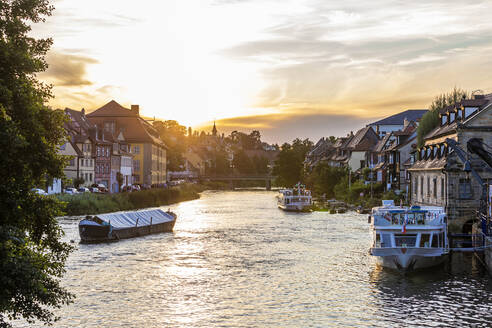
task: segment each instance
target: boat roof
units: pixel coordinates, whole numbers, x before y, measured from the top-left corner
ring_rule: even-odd
[[[115,228],[125,228],[137,226],[143,226],[150,225],[151,220],[152,218],[152,224],[155,224],[173,221],[175,219],[171,214],[164,211],[161,209],[158,208],[154,209],[150,209],[135,211],[119,212],[103,214],[95,215],[97,217],[106,222]]]

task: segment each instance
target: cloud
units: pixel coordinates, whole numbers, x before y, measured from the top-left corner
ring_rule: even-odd
[[[90,85],[93,83],[86,78],[86,71],[87,65],[99,63],[98,61],[90,57],[82,55],[78,55],[56,51],[53,51],[48,54],[46,59],[49,66],[47,70],[39,75],[40,78],[48,81],[56,86],[74,87]]]
[[[218,120],[215,122],[220,133],[225,133],[226,135],[235,130],[246,132],[248,133],[253,130],[259,130],[262,135],[262,140],[272,143],[278,143],[289,142],[297,137],[310,139],[316,141],[320,138],[326,136],[341,136],[345,135],[351,130],[355,131],[359,129],[372,121],[376,121],[380,117],[372,118],[363,118],[352,115],[334,115],[319,113],[316,110],[306,109],[297,113],[282,113],[254,116],[237,117]],[[208,122],[195,128],[211,132],[213,122]]]

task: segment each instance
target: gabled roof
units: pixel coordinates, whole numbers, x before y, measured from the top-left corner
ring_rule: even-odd
[[[168,148],[167,147],[164,142],[160,139],[159,134],[155,128],[149,123],[139,116],[138,112],[124,107],[117,103],[117,102],[113,100],[88,115],[87,116],[91,122],[98,125],[102,128],[103,121],[111,120],[116,122],[117,131],[122,132],[126,142],[133,143],[144,143],[148,142]]]
[[[89,117],[139,117],[138,112],[125,108],[115,101],[111,99],[111,101],[87,115]]]
[[[410,109],[393,115],[375,122],[368,125],[368,126],[383,125],[402,125],[404,124],[404,120],[406,119],[410,121],[416,121],[422,117],[428,110],[426,109]]]
[[[371,150],[378,141],[378,137],[370,125],[366,127],[361,129],[357,131],[355,135],[347,146],[349,148],[353,150],[357,150],[361,151],[366,150]]]
[[[374,152],[381,152],[391,136],[391,133],[387,133],[385,136],[376,143],[373,149]]]

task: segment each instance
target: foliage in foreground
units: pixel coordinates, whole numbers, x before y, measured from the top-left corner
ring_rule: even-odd
[[[23,318],[30,323],[40,320],[45,323],[51,323],[56,319],[52,311],[71,301],[72,295],[61,286],[60,279],[64,273],[64,264],[71,249],[69,245],[60,241],[60,237],[63,233],[55,217],[62,215],[60,202],[53,198],[38,196],[30,190],[36,186],[44,184],[48,178],[63,178],[64,159],[57,155],[57,145],[64,143],[65,133],[63,127],[64,118],[62,113],[52,110],[45,106],[50,96],[50,88],[37,81],[35,74],[44,71],[47,66],[44,57],[51,44],[51,39],[35,39],[27,36],[30,30],[29,23],[43,21],[43,17],[51,14],[52,8],[47,0],[0,1],[0,146],[3,152],[0,160],[0,245],[0,327],[9,327],[7,320]]]

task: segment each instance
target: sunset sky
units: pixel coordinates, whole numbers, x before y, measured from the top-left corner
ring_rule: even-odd
[[[291,141],[295,136],[316,139],[322,136],[343,135],[376,119],[410,108],[426,108],[436,94],[449,91],[455,86],[471,91],[478,89],[492,93],[492,18],[492,3],[485,1],[416,1],[238,0],[169,0],[163,1],[59,0],[53,2],[56,9],[46,23],[34,26],[33,35],[40,37],[53,37],[54,44],[47,58],[50,68],[39,77],[55,85],[53,107],[94,110],[112,99],[124,105],[139,104],[142,115],[164,119],[174,119],[187,126],[203,126],[216,119],[220,131],[259,129],[267,142]]]

